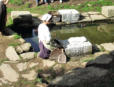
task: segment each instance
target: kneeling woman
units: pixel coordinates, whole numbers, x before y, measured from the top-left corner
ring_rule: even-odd
[[[49,45],[48,45],[51,39],[51,34],[47,25],[48,24],[50,23],[50,18],[51,20],[52,15],[48,14],[46,14],[42,16],[42,21],[44,22],[40,24],[38,28],[38,34],[39,44],[40,52],[39,57],[44,58],[48,58],[50,54],[51,51],[49,49]]]

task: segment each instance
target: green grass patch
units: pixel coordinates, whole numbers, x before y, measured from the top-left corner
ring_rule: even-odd
[[[13,37],[15,38],[13,39],[18,39],[23,38],[21,36],[16,33],[15,33]]]
[[[42,69],[37,69],[39,70],[36,72],[40,73],[44,71]]]
[[[38,83],[43,83],[42,80],[42,78],[38,78],[40,77],[36,78],[35,82],[36,81]]]
[[[6,26],[12,25],[13,23],[13,21],[10,16],[7,21]]]
[[[12,46],[15,47],[21,44],[19,43],[12,43],[8,44],[8,46]]]
[[[10,5],[11,4],[18,5],[18,6],[24,4],[23,0],[9,0]]]
[[[86,59],[85,59],[81,62],[88,62],[92,60],[94,60],[94,58],[88,58]]]
[[[103,46],[99,46],[101,47],[100,50],[102,52],[106,51],[105,50]]]
[[[0,59],[0,66],[4,61],[8,61],[8,58],[4,58]]]

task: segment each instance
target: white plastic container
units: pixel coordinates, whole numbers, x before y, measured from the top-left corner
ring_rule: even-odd
[[[74,23],[78,21],[80,16],[80,14],[77,10],[73,9],[64,9],[62,10],[58,10],[58,12],[61,16],[62,14],[62,22],[70,23]]]

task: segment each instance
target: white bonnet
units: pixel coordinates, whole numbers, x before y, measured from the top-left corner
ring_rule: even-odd
[[[44,14],[41,19],[43,21],[49,21],[51,19],[52,15],[50,14]]]

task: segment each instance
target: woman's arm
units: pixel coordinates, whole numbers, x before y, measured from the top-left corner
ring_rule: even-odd
[[[9,0],[5,0],[4,3],[4,4],[8,4]]]

